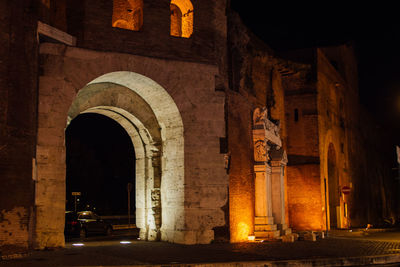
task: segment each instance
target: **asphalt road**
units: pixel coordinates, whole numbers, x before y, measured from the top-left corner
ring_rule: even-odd
[[[373,230],[369,232],[367,231],[354,232],[353,234],[350,233],[346,235],[342,235],[342,236],[338,235],[337,237],[346,237],[354,239],[367,240],[373,241],[394,242],[400,242],[400,231],[396,229],[397,230],[389,231],[385,231],[379,232],[381,231],[374,232]]]
[[[82,241],[78,238],[67,243],[65,248],[48,251],[35,251],[29,256],[18,259],[0,261],[0,266],[27,266],[31,267],[64,266],[114,266],[152,264],[160,264],[167,265],[183,263],[239,262],[250,261],[274,261],[314,259],[312,260],[336,258],[367,257],[381,255],[395,255],[400,254],[400,232],[387,232],[383,233],[371,233],[367,235],[362,235],[358,233],[353,233],[342,236],[331,237],[314,241],[297,241],[293,243],[271,242],[243,243],[235,244],[219,243],[204,245],[193,245],[189,246],[162,242],[148,242],[122,236],[115,236],[111,238],[99,237],[91,237]],[[396,265],[382,265],[377,266],[396,266]]]

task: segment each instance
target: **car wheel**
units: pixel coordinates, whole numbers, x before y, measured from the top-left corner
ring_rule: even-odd
[[[80,234],[79,232],[81,238],[83,238],[87,237],[87,232],[85,228],[81,228],[80,230]]]
[[[113,232],[113,230],[111,226],[108,226],[106,229],[106,234],[107,236],[111,236]]]

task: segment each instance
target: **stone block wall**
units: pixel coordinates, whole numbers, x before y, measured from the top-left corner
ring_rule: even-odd
[[[37,73],[37,47],[35,31],[36,20],[35,1],[1,1],[0,6],[0,141],[0,250],[5,253],[27,249],[30,245],[33,213],[34,185],[32,166],[35,150],[34,146],[36,133],[36,95]]]
[[[166,176],[162,176],[161,201],[162,217],[161,238],[167,241],[190,244],[199,243],[210,243],[214,238],[214,228],[226,226],[226,214],[228,180],[224,166],[224,155],[220,153],[220,147],[219,140],[225,136],[224,110],[225,100],[223,94],[215,90],[215,77],[218,69],[211,65],[175,61],[172,65],[170,61],[124,54],[110,53],[105,53],[53,44],[43,44],[41,48],[42,68],[44,70],[40,85],[40,110],[49,107],[53,114],[62,114],[57,121],[57,125],[62,121],[63,113],[66,121],[67,110],[77,91],[87,83],[97,77],[110,72],[123,70],[142,74],[156,82],[166,90],[177,106],[182,117],[184,136],[183,141],[184,151],[169,151],[168,153],[184,154],[183,163],[184,175],[170,173]],[[43,128],[39,135],[49,142],[52,135],[52,118],[43,116],[45,112],[40,116],[44,120],[40,124]],[[56,184],[63,183],[64,176],[61,165],[54,165],[53,176],[58,177],[52,192],[60,192],[64,190],[63,186]],[[101,102],[106,106],[113,106],[113,96],[102,96],[95,98],[93,103]],[[60,148],[59,144],[63,139],[61,126],[57,126],[54,130],[56,146]],[[167,156],[162,168],[170,168],[174,164],[174,159]],[[115,105],[126,105],[125,109],[130,110],[128,102],[119,97]],[[49,194],[44,194],[40,201],[47,205],[51,198]],[[54,225],[54,232],[51,236],[55,237],[62,227]],[[56,202],[54,208],[58,211],[63,209]],[[168,138],[162,142],[179,142]],[[161,115],[168,119],[169,114],[165,113]],[[166,103],[160,103],[160,107],[152,107],[159,109]],[[62,241],[53,241],[62,245]],[[41,227],[40,232],[46,234]],[[60,110],[61,105],[65,107]]]
[[[40,129],[36,131],[37,123],[37,85],[40,76],[41,83],[56,84],[64,86],[74,84],[75,90],[83,87],[85,83],[97,77],[82,72],[68,81],[60,81],[59,73],[65,71],[64,67],[59,65],[54,57],[42,54],[39,65],[38,48],[38,41],[45,42],[49,37],[36,36],[36,25],[38,20],[77,37],[79,46],[107,52],[112,51],[168,59],[217,64],[225,60],[226,46],[226,1],[192,1],[195,10],[194,21],[194,34],[190,39],[170,37],[170,1],[144,1],[145,7],[144,27],[142,31],[136,32],[111,27],[112,17],[112,1],[61,1],[45,0],[35,1],[27,0],[16,2],[5,1],[1,3],[0,19],[2,26],[0,30],[1,54],[0,75],[0,157],[2,162],[0,166],[1,192],[0,240],[4,243],[27,247],[32,242],[34,214],[43,215],[34,208],[35,185],[33,180],[37,178],[37,170],[43,162],[52,161],[53,150],[48,147],[36,146],[36,132],[39,130],[41,138],[45,137],[55,148],[59,147],[63,133],[49,128],[43,136],[43,129],[59,121],[64,122],[65,118],[57,113],[50,116],[46,113],[52,110],[49,100],[54,94],[57,87],[50,87],[47,95],[42,95]],[[187,194],[187,210],[193,213],[197,209],[208,210],[215,215],[198,215],[195,219],[203,223],[195,224],[190,220],[183,223],[179,230],[192,227],[194,230],[189,239],[184,236],[176,242],[208,242],[213,239],[213,229],[226,228],[227,210],[227,181],[223,156],[220,152],[220,138],[225,138],[226,130],[224,116],[225,100],[222,92],[216,92],[227,85],[226,72],[213,66],[205,77],[197,67],[187,69],[199,74],[198,78],[203,81],[195,85],[184,85],[179,77],[174,81],[169,77],[164,77],[172,84],[181,84],[170,90],[189,93],[193,99],[200,95],[198,85],[207,83],[208,92],[197,101],[190,103],[182,98],[184,109],[194,109],[200,117],[185,117],[188,128],[197,139],[184,144],[189,147],[186,151],[200,149],[199,143],[206,143],[213,147],[196,155],[196,152],[188,153],[188,165],[193,166],[191,174],[196,180],[187,185],[188,191],[193,192],[194,196]],[[62,156],[54,166],[54,172],[44,174],[49,177],[48,182],[58,188],[47,187],[47,193],[38,190],[38,196],[51,192],[62,198],[63,194],[63,186],[52,180],[51,176],[63,176],[64,163]],[[58,234],[46,241],[49,246],[62,245],[62,234]],[[50,233],[54,227],[58,229],[62,227],[62,213],[58,213],[60,222],[52,226],[47,226]],[[114,70],[129,69],[133,63],[126,62],[121,65],[115,66]],[[163,69],[156,64],[151,67],[158,77]],[[211,202],[201,200],[203,195],[210,195],[209,191],[213,193]],[[84,55],[92,61],[96,56],[87,50]],[[211,207],[210,202],[217,203],[222,209]],[[184,69],[171,71],[178,76]],[[62,205],[56,204],[55,209],[60,210]],[[9,192],[13,192],[14,198],[9,198]],[[67,95],[61,94],[58,98],[63,99]],[[208,110],[210,115],[205,116],[204,110]],[[34,158],[36,154],[41,157],[38,161]],[[222,235],[227,236],[227,232],[222,229]],[[209,157],[210,153],[215,153],[215,157]],[[161,61],[168,65],[170,61]],[[44,204],[38,201],[37,206]],[[57,52],[63,53],[63,48]],[[38,144],[44,140],[38,139]],[[43,238],[36,236],[36,240]]]

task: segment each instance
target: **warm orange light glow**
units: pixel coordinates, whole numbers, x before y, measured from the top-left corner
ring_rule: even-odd
[[[230,197],[230,238],[232,243],[239,242],[248,242],[248,236],[253,235],[254,219],[254,203],[252,200],[250,195],[244,193],[239,195],[233,194]],[[232,182],[232,188],[236,188],[235,187]],[[242,191],[245,192],[245,191],[242,186]]]
[[[238,227],[237,238],[242,241],[247,241],[250,233],[250,228],[246,223],[242,222],[241,221],[238,225]]]
[[[287,166],[288,178],[288,205],[290,226],[297,230],[320,230],[324,229],[324,216],[325,212],[322,208],[321,185],[320,177],[314,175],[314,173],[319,173],[320,170],[318,165],[308,165],[304,166]]]
[[[172,36],[189,38],[193,32],[193,6],[190,0],[172,0],[170,5],[171,17],[170,33]]]
[[[130,30],[139,31],[143,24],[143,0],[114,0],[113,8],[112,25],[114,27],[126,29]]]
[[[255,241],[255,237],[253,234],[252,236],[248,236],[248,241]]]

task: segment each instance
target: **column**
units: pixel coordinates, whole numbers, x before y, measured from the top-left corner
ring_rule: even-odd
[[[272,210],[271,191],[271,168],[266,164],[254,165],[255,177],[255,214],[256,218],[255,220],[256,224],[273,224]]]
[[[272,188],[272,213],[279,230],[280,230],[282,235],[286,234],[291,233],[291,229],[288,228],[286,224],[285,211],[285,202],[284,179],[284,173],[285,167],[287,163],[287,159],[286,152],[281,148],[279,149],[271,149],[270,156],[271,156]]]
[[[253,134],[254,156],[255,187],[255,230],[254,232],[257,239],[272,239],[278,237],[280,233],[277,229],[277,227],[274,223],[273,213],[272,190],[272,172],[271,167],[269,164],[269,160],[268,151],[270,147],[267,140],[268,133],[266,130],[265,122],[266,118],[266,110],[255,109],[253,117]]]

